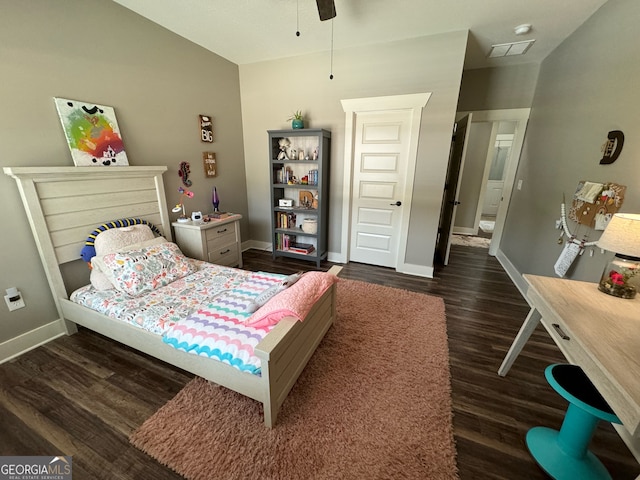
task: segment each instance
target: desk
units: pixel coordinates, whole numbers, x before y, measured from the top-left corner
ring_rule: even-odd
[[[624,424],[614,426],[636,458],[640,462],[640,296],[632,300],[614,297],[598,291],[597,284],[549,277],[523,275],[528,284],[527,297],[532,307],[498,371],[498,375],[505,376],[538,324],[542,324],[570,363],[579,365]]]

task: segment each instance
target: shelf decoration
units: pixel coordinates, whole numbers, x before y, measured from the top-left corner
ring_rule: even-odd
[[[292,122],[292,129],[303,129],[304,127],[304,123],[303,116],[302,112],[299,110],[293,113],[292,116],[287,119],[287,120]]]
[[[220,202],[218,194],[217,189],[216,187],[213,187],[212,198],[212,202],[214,209],[214,213],[218,213],[219,211],[219,202]]]
[[[289,139],[287,138],[280,138],[278,141],[279,152],[277,156],[277,160],[281,161],[285,160],[289,160],[289,157],[287,151],[290,147],[291,143]]]
[[[128,166],[129,164],[116,118],[114,109],[111,107],[61,98],[54,98],[55,103],[75,166]]]
[[[202,142],[213,143],[214,139],[213,138],[213,126],[211,116],[205,115],[199,115],[199,121],[201,140]]]
[[[202,157],[203,155],[203,164],[204,168],[205,176],[210,178],[212,177],[216,177],[217,173],[216,157],[214,152],[203,152]]]

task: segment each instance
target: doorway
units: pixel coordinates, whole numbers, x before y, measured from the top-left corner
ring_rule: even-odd
[[[343,218],[348,228],[343,228],[341,249],[346,255],[345,260],[403,269],[409,225],[409,214],[413,198],[413,190],[405,186],[413,185],[417,155],[418,140],[422,111],[431,93],[341,100],[345,114],[345,154]]]
[[[530,111],[530,109],[514,109],[510,110],[481,111],[473,112],[473,117],[465,162],[463,168],[458,199],[459,203],[453,229],[456,239],[453,243],[467,244],[488,248],[488,254],[495,256],[499,248],[504,225],[512,193]],[[457,118],[465,116],[469,112],[458,112]]]

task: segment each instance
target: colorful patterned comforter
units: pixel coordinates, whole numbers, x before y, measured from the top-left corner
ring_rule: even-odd
[[[150,332],[162,335],[164,342],[178,349],[194,354],[207,356],[231,365],[242,371],[260,375],[260,361],[254,354],[254,348],[272,327],[255,328],[244,326],[244,322],[252,314],[246,312],[246,307],[251,300],[264,290],[282,281],[286,276],[272,273],[252,272],[196,261],[199,268],[197,272],[175,281],[148,294],[138,297],[131,297],[115,290],[97,291],[89,285],[76,290],[71,296],[71,300],[113,318],[121,320]]]
[[[247,311],[248,304],[263,291],[282,281],[286,277],[282,275],[262,272],[251,273],[239,283],[223,292],[207,305],[200,308],[185,319],[175,323],[168,330],[163,337],[164,342],[176,348],[187,352],[210,357],[231,365],[242,371],[260,375],[261,371],[261,363],[254,353],[254,348],[274,326],[255,327],[245,326],[245,321],[253,314]]]

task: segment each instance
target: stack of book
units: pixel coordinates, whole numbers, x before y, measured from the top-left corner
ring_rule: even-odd
[[[315,249],[314,245],[313,244],[294,242],[290,242],[288,250],[293,252],[296,253],[304,254],[308,254],[312,253]]]

